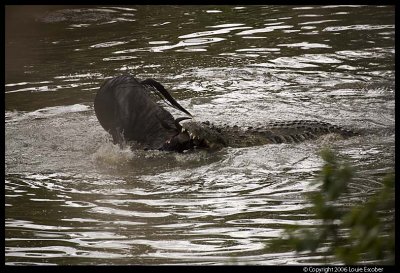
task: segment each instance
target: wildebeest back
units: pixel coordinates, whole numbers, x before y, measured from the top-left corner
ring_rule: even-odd
[[[172,115],[167,111],[151,99],[149,92],[139,81],[132,76],[127,75],[125,76],[120,76],[107,80],[100,88],[95,98],[94,105],[96,115],[102,127],[112,135],[115,143],[122,143],[122,136],[129,141],[134,140],[147,146],[152,149],[158,149],[168,140],[178,132]]]

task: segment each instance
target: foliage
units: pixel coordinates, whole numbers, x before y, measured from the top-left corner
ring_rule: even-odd
[[[320,177],[315,181],[321,185],[321,190],[309,197],[313,205],[313,211],[322,224],[316,229],[308,229],[296,227],[286,228],[284,238],[274,240],[271,246],[286,243],[295,248],[297,252],[306,251],[314,254],[323,246],[325,255],[334,255],[345,264],[356,264],[365,259],[377,264],[394,264],[395,243],[394,220],[392,226],[388,229],[381,221],[380,213],[384,210],[390,210],[394,213],[394,174],[387,175],[383,180],[383,188],[363,204],[357,205],[347,209],[340,208],[336,205],[346,197],[347,187],[355,175],[353,169],[346,164],[339,164],[335,155],[330,150],[324,149],[321,154],[325,162]],[[381,235],[390,233],[389,237]]]

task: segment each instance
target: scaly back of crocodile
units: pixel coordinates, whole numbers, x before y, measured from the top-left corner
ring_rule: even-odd
[[[335,133],[345,136],[350,136],[355,134],[354,132],[326,122],[315,121],[311,120],[295,120],[291,121],[279,121],[269,122],[257,127],[222,126],[217,126],[207,122],[196,122],[192,121],[184,123],[183,128],[189,133],[190,138],[194,140],[195,145],[217,149],[227,146],[232,147],[243,147],[268,144],[277,143],[294,143],[316,138],[324,134]]]

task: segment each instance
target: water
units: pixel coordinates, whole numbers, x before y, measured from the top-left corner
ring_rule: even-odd
[[[152,151],[132,151],[114,146],[95,118],[93,100],[98,88],[105,79],[124,73],[130,73],[141,79],[153,78],[161,82],[197,120],[210,120],[218,124],[252,125],[272,120],[316,119],[367,132],[360,136],[342,140],[332,140],[328,143],[341,157],[349,160],[358,173],[344,206],[362,202],[381,187],[380,177],[394,169],[395,133],[394,6],[101,6],[6,7],[5,140],[5,263],[11,265],[34,264],[268,264],[319,264],[324,261],[322,255],[297,254],[284,247],[272,250],[264,248],[271,239],[280,237],[283,229],[289,225],[317,226],[305,195],[318,189],[312,183],[323,163],[317,152],[328,142],[322,139],[298,144],[279,144],[242,148],[227,148],[215,153],[195,152],[181,154]],[[392,211],[386,221],[394,221]],[[174,109],[169,109],[174,115],[180,116]],[[332,256],[330,262],[338,263]]]

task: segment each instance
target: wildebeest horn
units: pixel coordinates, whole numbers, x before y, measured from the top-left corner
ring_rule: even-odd
[[[164,87],[163,85],[153,79],[147,79],[140,82],[140,83],[144,85],[148,85],[154,87],[157,91],[161,93],[162,96],[159,95],[161,94],[155,93],[158,95],[165,101],[164,98],[165,98],[170,102],[171,106],[182,111],[190,116],[192,116],[189,112],[180,105],[171,95]]]
[[[177,128],[179,131],[180,133],[182,130],[182,125],[181,127],[180,122],[187,119],[191,119],[191,117],[181,117],[176,119],[175,120],[175,124]]]

